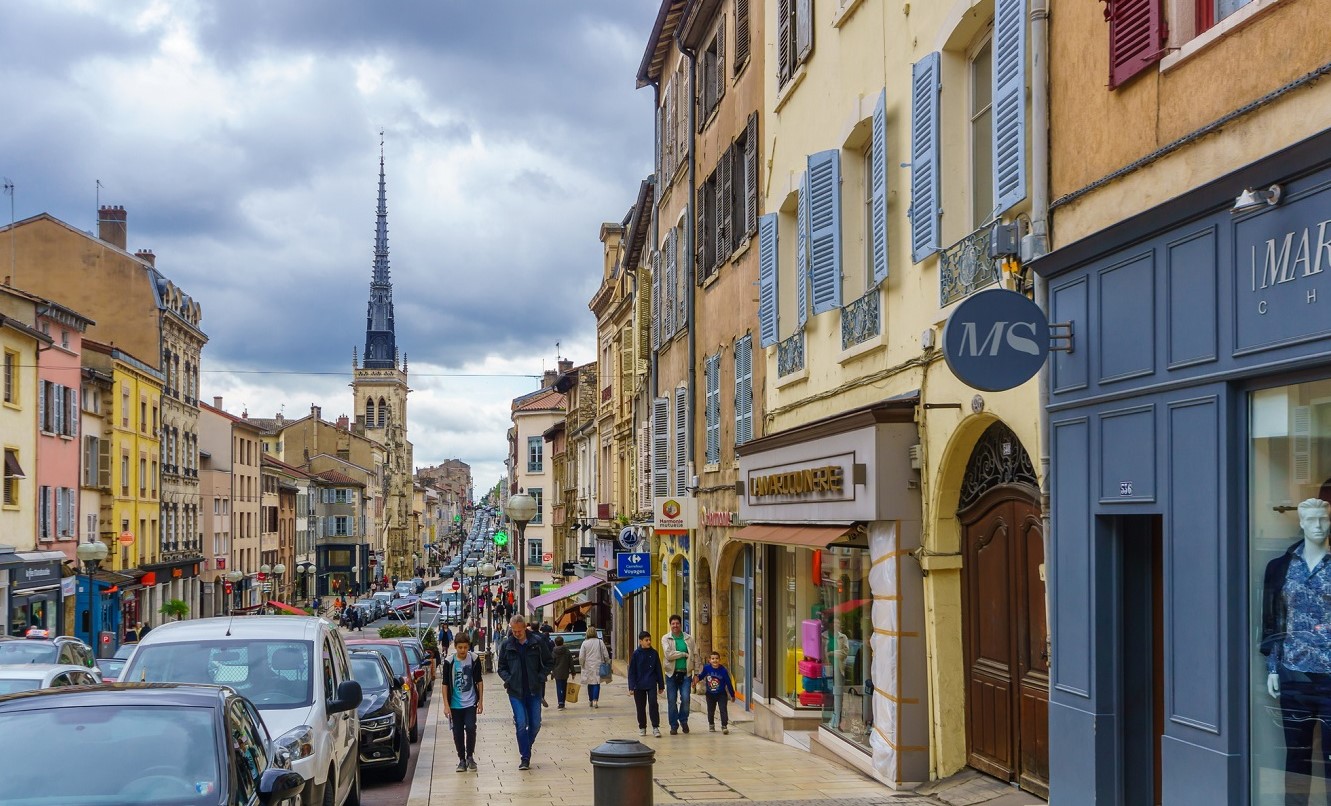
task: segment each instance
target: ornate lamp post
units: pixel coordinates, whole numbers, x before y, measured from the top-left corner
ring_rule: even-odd
[[[314,564],[307,562],[299,562],[296,567],[296,571],[301,598],[308,601],[313,599],[310,590],[315,572]]]
[[[537,506],[534,497],[523,492],[519,492],[508,499],[504,507],[505,515],[516,524],[518,533],[516,556],[519,576],[519,587],[517,599],[518,612],[523,614],[525,609],[526,591],[525,569],[526,565],[525,544],[525,526],[537,515]]]
[[[98,539],[79,544],[76,550],[76,556],[83,565],[88,579],[90,601],[89,634],[91,647],[95,657],[100,644],[99,638],[100,626],[100,597],[93,576],[108,554],[108,547]]]
[[[245,574],[238,570],[232,570],[225,575],[226,580],[230,582],[232,587],[232,601],[228,602],[228,612],[240,598],[239,582],[245,578]]]
[[[286,565],[279,563],[273,567],[272,571],[276,579],[274,586],[274,592],[278,601],[285,601],[284,593],[282,586],[284,577],[286,570]]]
[[[484,634],[484,641],[481,650],[487,652],[490,644],[490,636],[493,630],[493,608],[487,604],[485,611],[487,628]],[[483,565],[479,566],[479,573],[488,581],[494,575],[496,568],[493,563],[487,560]]]

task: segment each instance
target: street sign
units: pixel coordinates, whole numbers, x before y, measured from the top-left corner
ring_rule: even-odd
[[[618,536],[618,541],[621,547],[628,551],[634,551],[641,541],[641,533],[637,527],[629,526],[625,526],[621,530]]]
[[[621,552],[616,554],[617,570],[617,575],[622,579],[638,577],[649,577],[651,573],[651,557],[648,553],[632,552]]]
[[[576,569],[576,563],[570,562],[563,562],[561,569],[561,574],[564,576],[574,576]]]
[[[120,544],[127,545],[132,543],[134,539],[134,534],[130,531],[126,530],[121,532],[118,537]]]
[[[1049,325],[1041,308],[1021,293],[1001,289],[992,289],[973,294],[958,305],[949,317],[943,332],[944,357],[949,367],[959,380],[976,389],[993,392],[1007,390],[1021,385],[1037,373],[1046,360],[1050,345]]]
[[[547,552],[542,554],[542,564],[548,565],[552,563],[553,557],[553,553]]]
[[[452,590],[456,591],[460,589],[460,582],[455,579],[452,581],[451,588]]]

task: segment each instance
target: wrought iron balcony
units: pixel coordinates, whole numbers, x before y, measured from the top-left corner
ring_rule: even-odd
[[[842,307],[841,316],[841,333],[842,349],[844,350],[866,341],[879,335],[881,331],[880,300],[880,290],[875,287],[861,297]]]
[[[986,225],[968,235],[960,241],[942,251],[940,257],[940,308],[964,298],[980,289],[998,282],[1001,271],[999,262],[988,257],[990,238],[990,227]]]
[[[791,336],[777,343],[777,369],[778,377],[783,377],[802,370],[805,366],[804,349],[804,331],[798,331]]]

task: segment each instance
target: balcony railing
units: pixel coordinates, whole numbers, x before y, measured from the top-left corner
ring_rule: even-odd
[[[880,300],[880,290],[875,287],[863,296],[843,307],[841,317],[841,333],[842,349],[844,350],[866,341],[879,335],[881,331]]]
[[[990,238],[990,227],[986,225],[967,236],[955,244],[942,251],[940,259],[940,308],[966,297],[980,289],[998,282],[1001,270],[999,262],[988,257]]]
[[[777,369],[778,377],[783,377],[802,370],[805,366],[804,349],[804,331],[798,331],[785,340],[778,342],[777,349]]]

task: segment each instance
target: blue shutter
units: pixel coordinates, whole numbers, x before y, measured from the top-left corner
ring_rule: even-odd
[[[758,225],[759,267],[759,316],[760,346],[765,347],[773,345],[779,340],[778,263],[778,213],[771,213],[760,217]]]
[[[808,280],[808,200],[809,190],[808,175],[807,171],[802,175],[797,202],[797,229],[795,269],[797,321],[799,328],[803,327],[808,317],[808,294],[807,290]]]
[[[993,185],[995,200],[994,215],[1002,214],[1026,197],[1025,110],[1025,83],[1026,0],[996,0],[993,45],[993,116]]]
[[[913,260],[918,263],[939,249],[940,188],[939,167],[939,98],[941,90],[939,71],[940,57],[935,51],[913,65],[911,127],[911,206],[910,210]]]
[[[881,283],[888,275],[887,222],[887,145],[885,111],[886,93],[884,88],[879,97],[872,117],[872,130],[871,223],[873,250],[873,278],[875,285]]]
[[[808,156],[809,218],[809,271],[813,311],[815,315],[841,307],[841,184],[839,150],[833,149]]]
[[[753,348],[752,335],[747,335],[735,343],[735,441],[737,445],[746,443],[753,438],[752,360]]]

